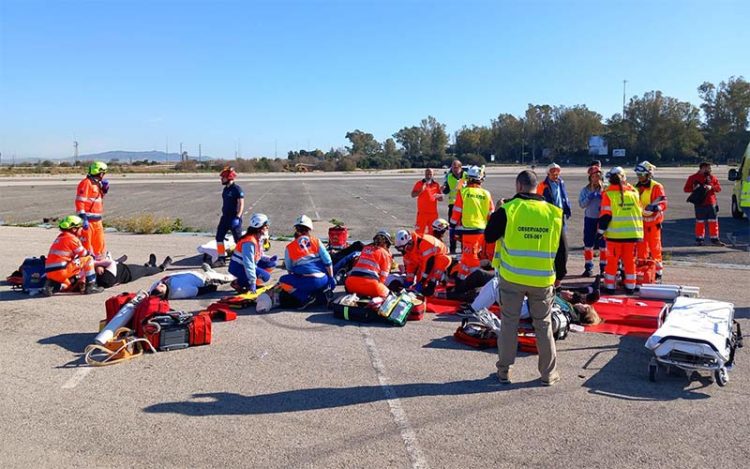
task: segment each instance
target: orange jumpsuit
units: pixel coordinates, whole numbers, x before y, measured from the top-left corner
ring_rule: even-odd
[[[78,277],[84,277],[89,281],[95,281],[94,259],[88,253],[79,238],[73,233],[69,231],[62,231],[52,244],[45,261],[45,270],[47,279],[60,283],[63,291],[71,286],[71,279]]]
[[[347,277],[345,283],[346,290],[351,293],[367,297],[384,297],[388,295],[389,291],[387,287],[384,283],[390,272],[392,261],[392,256],[388,249],[374,245],[369,245],[364,247],[359,258]]]
[[[422,235],[412,232],[411,234],[413,242],[410,248],[404,252],[404,264],[407,282],[412,284],[416,282],[425,284],[432,281],[437,282],[441,281],[446,271],[450,265],[451,259],[448,254],[448,250],[444,243],[430,235]]]
[[[96,177],[88,176],[78,184],[75,202],[75,208],[79,217],[88,219],[89,225],[88,229],[84,230],[82,240],[85,248],[93,255],[97,258],[102,258],[106,252],[104,234],[104,230],[102,221],[103,209],[103,197],[105,193],[102,188],[101,182]]]
[[[430,233],[432,223],[439,217],[438,210],[438,200],[442,195],[440,184],[433,180],[427,183],[422,180],[416,182],[412,189],[412,193],[418,192],[417,201],[417,212],[415,226],[416,232],[420,234],[426,233]]]
[[[460,262],[458,266],[458,278],[463,281],[468,275],[479,267],[481,258],[485,256],[481,253],[488,251],[484,237],[484,230],[491,214],[494,210],[494,203],[490,193],[477,182],[469,182],[458,192],[455,204],[451,216],[450,222],[451,226],[456,226],[461,235],[462,245],[462,252]],[[489,258],[495,255],[493,251]]]
[[[663,274],[661,230],[664,217],[664,212],[667,208],[667,198],[662,184],[651,179],[646,183],[638,183],[636,186],[640,194],[640,199],[644,212],[643,220],[644,230],[644,238],[637,246],[637,254],[638,260],[644,260],[651,256],[656,263],[656,272],[659,277]]]
[[[620,262],[622,262],[624,273],[624,287],[631,292],[636,286],[636,246],[643,238],[643,225],[639,194],[630,184],[624,183],[621,190],[619,184],[610,184],[602,195],[599,224],[599,233],[603,232],[607,243],[607,263],[604,276],[604,285],[606,289],[613,291],[616,287],[616,277]]]

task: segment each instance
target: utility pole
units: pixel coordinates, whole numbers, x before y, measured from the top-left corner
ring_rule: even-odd
[[[73,161],[73,165],[76,167],[79,156],[79,145],[78,141],[74,141],[73,143],[74,149]]]
[[[198,146],[198,161],[201,162],[202,160],[202,147],[200,143]]]
[[[180,161],[183,161],[184,157],[183,156],[183,144],[184,143],[180,142]]]
[[[627,81],[625,78],[623,81],[623,89],[622,108],[622,118],[624,121],[625,116],[626,96],[626,87]]]
[[[169,152],[168,147],[169,149],[169,145],[168,136],[166,140],[165,155],[165,162],[168,162],[169,160]]]

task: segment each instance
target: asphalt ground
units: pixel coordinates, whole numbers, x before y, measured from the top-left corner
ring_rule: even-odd
[[[142,357],[121,365],[92,369],[82,363],[81,352],[93,339],[108,295],[147,287],[155,279],[146,278],[95,296],[62,295],[51,298],[29,297],[0,285],[0,362],[4,376],[0,388],[0,450],[4,467],[118,467],[146,464],[159,467],[451,467],[459,466],[532,467],[666,467],[747,466],[750,452],[746,444],[750,372],[741,349],[727,388],[712,384],[708,376],[660,376],[657,384],[647,381],[648,355],[642,338],[577,332],[558,344],[561,382],[552,388],[540,387],[535,356],[519,355],[510,387],[496,384],[494,351],[474,351],[452,340],[458,322],[455,318],[430,316],[401,328],[340,322],[324,309],[255,315],[250,307],[235,322],[214,324],[212,345]],[[344,219],[357,237],[373,231],[390,214],[393,228],[410,225],[414,202],[406,195],[416,175],[401,174],[375,180],[337,181],[325,192],[312,177],[295,186],[286,181],[267,181],[267,196],[254,183],[245,184],[249,203],[270,214],[280,232],[300,211]],[[743,329],[750,329],[750,298],[746,250],[707,248],[668,263],[666,281],[700,286],[702,297],[732,301]],[[198,268],[201,261],[194,248],[211,237],[180,235],[138,235],[107,233],[108,248],[116,255],[128,254],[130,262],[144,262],[150,252],[177,259],[171,270]],[[120,185],[130,206],[161,196],[160,213],[178,216],[171,209],[187,210],[191,201],[168,205],[172,192],[211,191],[203,209],[195,196],[193,207],[198,214],[218,212],[218,189],[209,181],[155,185],[147,190],[139,182]],[[12,272],[27,255],[45,254],[57,231],[33,228],[0,227],[0,272]],[[22,213],[47,205],[70,195],[72,188],[52,181]],[[172,301],[175,310],[197,311],[228,292],[225,288],[209,298]],[[512,181],[512,175],[490,175],[487,186],[499,197]],[[4,186],[0,200],[6,218],[7,191],[14,186]],[[114,191],[106,209],[118,214]],[[571,271],[583,260],[575,253],[570,260]],[[282,253],[284,243],[274,242],[272,252]],[[682,183],[663,178],[668,190]],[[374,192],[378,187],[391,188],[389,195]],[[680,214],[679,203],[674,203],[670,215]],[[354,208],[341,202],[361,201]]]
[[[332,217],[344,221],[353,239],[370,239],[379,226],[394,230],[413,227],[416,211],[416,200],[410,197],[411,187],[423,176],[419,169],[373,173],[328,173],[243,175],[238,181],[246,195],[246,222],[252,212],[265,212],[272,220],[272,234],[289,235],[292,231],[291,225],[298,214],[305,213],[316,221],[319,235],[324,237]],[[216,231],[221,208],[221,186],[218,179],[200,175],[128,175],[111,175],[110,193],[105,200],[105,219],[148,213],[163,217],[180,218],[184,225],[208,232]],[[693,169],[681,168],[666,168],[657,174],[657,179],[664,184],[670,203],[663,228],[664,258],[678,262],[749,265],[750,225],[746,220],[735,220],[730,216],[731,184],[725,177],[726,167],[719,167],[715,172],[725,186],[719,196],[721,237],[729,246],[725,248],[695,247],[693,206],[685,201],[687,194],[682,192],[683,184]],[[41,176],[5,178],[0,179],[0,219],[6,223],[41,222],[43,218],[59,217],[74,212],[73,199],[78,178]],[[577,205],[578,192],[587,182],[584,168],[572,168],[563,172],[574,212],[568,223],[568,241],[572,250],[582,250],[583,212]],[[514,193],[514,177],[521,168],[490,168],[485,185],[495,199],[512,197]],[[440,204],[440,214],[447,219],[447,202]]]

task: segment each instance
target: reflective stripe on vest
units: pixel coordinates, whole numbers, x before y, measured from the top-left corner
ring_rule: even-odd
[[[243,255],[242,253],[244,243],[251,243],[255,246],[254,261],[256,263],[261,259],[263,251],[258,240],[253,236],[249,236],[241,239],[236,245],[231,257],[231,261],[235,261],[241,265],[244,265]]]
[[[319,240],[313,236],[307,235],[298,237],[287,245],[287,251],[292,264],[292,268],[298,266],[311,263],[316,261],[321,257],[319,256],[320,248]]]
[[[643,226],[642,211],[638,194],[632,187],[626,186],[623,190],[622,197],[619,188],[607,191],[611,204],[612,219],[605,233],[605,237],[615,240],[620,239],[643,239]]]
[[[472,186],[462,188],[461,193],[463,209],[460,210],[454,207],[454,211],[458,210],[461,211],[461,226],[466,229],[474,229],[483,230],[486,226],[491,204],[490,194],[487,190],[480,187]]]
[[[544,201],[516,198],[503,205],[507,219],[506,229],[501,242],[497,243],[492,264],[504,280],[511,282],[534,287],[547,287],[554,284],[556,275],[554,265],[562,231],[562,209]]]

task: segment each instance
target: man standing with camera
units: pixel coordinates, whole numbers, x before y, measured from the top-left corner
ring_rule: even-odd
[[[701,162],[699,166],[699,171],[688,178],[684,187],[684,192],[691,194],[687,201],[694,204],[696,221],[695,226],[696,246],[703,246],[705,238],[705,224],[708,223],[709,235],[712,244],[716,246],[726,246],[719,238],[718,206],[716,194],[722,191],[718,179],[711,173],[711,164],[707,162]]]
[[[412,189],[411,194],[412,198],[417,198],[417,212],[415,226],[416,232],[420,234],[430,234],[432,222],[439,218],[438,209],[438,202],[443,200],[440,184],[433,179],[434,173],[431,168],[426,168],[424,178],[416,182]]]

